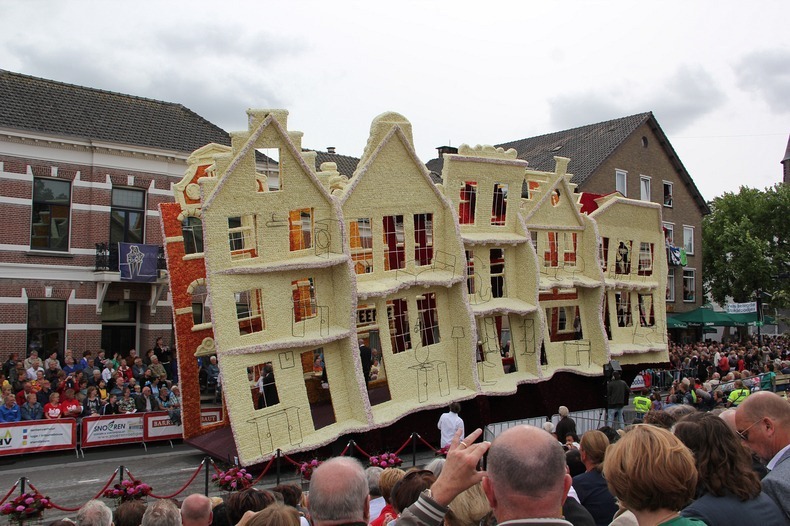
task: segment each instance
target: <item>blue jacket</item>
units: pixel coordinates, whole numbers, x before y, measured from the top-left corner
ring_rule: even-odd
[[[5,422],[13,422],[20,421],[21,417],[20,408],[15,402],[11,408],[10,408],[3,404],[0,408],[0,421]]]
[[[27,402],[20,407],[21,419],[26,421],[31,420],[38,420],[43,418],[43,409],[42,405],[38,401],[32,406],[34,407],[29,407]]]

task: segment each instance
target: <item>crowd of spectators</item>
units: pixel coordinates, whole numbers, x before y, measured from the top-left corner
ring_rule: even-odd
[[[95,355],[87,350],[77,357],[70,348],[65,351],[62,363],[56,351],[42,359],[34,349],[23,360],[13,353],[2,365],[0,384],[2,391],[2,404],[0,408],[0,422],[8,422],[121,414],[163,410],[168,412],[173,423],[181,422],[181,396],[177,381],[174,353],[158,338],[154,347],[140,357],[134,348],[124,357],[118,351],[109,355],[101,348]]]

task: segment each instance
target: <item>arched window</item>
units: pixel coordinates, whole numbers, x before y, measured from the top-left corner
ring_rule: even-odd
[[[199,217],[189,216],[191,217],[185,217],[182,223],[182,233],[184,241],[185,253],[188,254],[202,253],[204,251],[203,246],[203,237],[202,222]]]

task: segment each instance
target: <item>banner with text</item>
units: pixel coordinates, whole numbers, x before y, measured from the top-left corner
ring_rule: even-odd
[[[729,314],[757,313],[757,302],[748,302],[746,303],[732,303],[726,305],[726,312]]]
[[[220,422],[222,419],[222,408],[201,408],[201,425],[204,426],[211,425]]]
[[[144,434],[144,441],[148,442],[150,441],[179,439],[183,437],[183,428],[181,424],[175,424],[171,422],[168,412],[160,411],[162,412],[150,412],[144,414],[145,423]]]
[[[82,418],[82,437],[81,444],[82,448],[133,442],[142,442],[144,434],[144,413],[135,414],[89,417]]]
[[[76,449],[76,420],[72,419],[16,422],[0,423],[0,456],[16,454],[24,454],[45,451]]]

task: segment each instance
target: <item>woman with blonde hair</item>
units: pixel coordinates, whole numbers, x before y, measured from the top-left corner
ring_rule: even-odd
[[[453,499],[449,505],[449,509],[444,519],[445,526],[478,526],[483,518],[485,518],[491,511],[491,507],[485,494],[482,488],[482,483],[478,483],[462,492]]]
[[[603,463],[603,474],[610,490],[637,519],[639,526],[702,526],[706,523],[696,519],[680,516],[679,511],[687,506],[694,496],[698,478],[693,456],[680,440],[667,430],[646,424],[636,424],[620,440],[609,448]]]
[[[379,478],[379,487],[381,494],[385,501],[385,505],[377,518],[371,518],[371,526],[384,526],[390,521],[397,517],[397,513],[393,507],[391,501],[391,494],[394,487],[405,475],[404,471],[398,468],[386,468],[381,474]]]
[[[675,426],[674,434],[693,452],[699,477],[696,489],[697,497],[693,503],[680,512],[683,516],[700,518],[708,524],[751,523],[765,526],[786,524],[781,511],[772,499],[761,491],[760,479],[752,467],[751,456],[722,418],[710,413],[697,413],[684,418]]]
[[[283,504],[275,503],[256,513],[247,521],[247,526],[300,526],[300,516],[298,511],[293,507]]]
[[[579,497],[579,501],[590,513],[598,526],[608,526],[618,509],[614,496],[610,492],[606,482],[601,472],[607,450],[610,446],[609,440],[603,432],[596,430],[586,431],[581,439],[579,450],[581,455],[581,459],[587,471],[573,478],[573,487]]]

